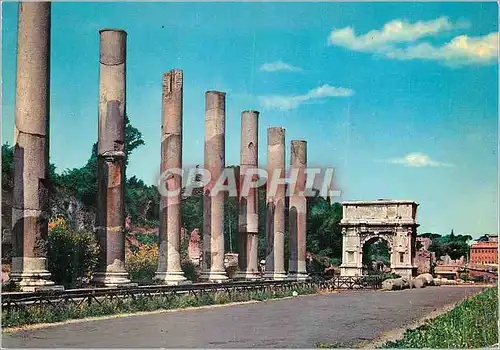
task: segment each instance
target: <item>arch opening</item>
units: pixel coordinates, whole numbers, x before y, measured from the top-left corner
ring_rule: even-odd
[[[378,275],[391,272],[391,249],[388,240],[379,236],[374,236],[364,242],[362,248],[362,261],[363,275]]]

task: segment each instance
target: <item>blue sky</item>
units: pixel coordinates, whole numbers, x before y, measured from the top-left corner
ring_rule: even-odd
[[[226,165],[239,163],[240,112],[247,109],[260,110],[260,164],[266,163],[266,128],[272,126],[285,126],[288,154],[290,139],[308,140],[308,164],[335,168],[337,187],[343,194],[338,200],[409,199],[418,201],[419,232],[462,233],[474,235],[498,232],[498,67],[497,63],[498,9],[494,3],[178,3],[52,3],[51,80],[51,159],[59,170],[82,166],[87,160],[97,135],[99,29],[113,27],[127,30],[127,111],[132,123],[142,132],[146,143],[131,156],[128,175],[136,175],[151,185],[157,179],[160,156],[161,74],[173,68],[184,69],[184,105],[183,156],[185,165],[203,163],[204,117],[204,92],[217,90],[227,92],[226,139]],[[2,3],[2,56],[3,96],[2,141],[12,143],[14,110],[17,3]]]

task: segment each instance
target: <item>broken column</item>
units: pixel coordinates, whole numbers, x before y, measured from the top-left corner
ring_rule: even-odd
[[[126,88],[125,74],[126,70],[126,32],[122,30],[106,29],[100,31],[99,111],[98,132],[98,190],[96,227],[100,248],[100,254],[98,272],[93,275],[92,283],[109,287],[130,286],[131,282],[125,269],[125,240],[124,229],[125,225],[124,204],[125,160],[126,156],[124,147]]]
[[[182,169],[182,118],[183,96],[183,70],[171,70],[163,75],[162,114],[161,169],[163,180],[162,186],[169,191],[168,196],[162,195],[160,200],[159,259],[158,269],[154,279],[167,284],[182,284],[188,282],[181,268],[180,248],[181,230],[181,196],[182,178],[180,174],[176,173],[165,174],[169,169]]]
[[[240,165],[240,191],[244,189],[244,193],[240,192],[239,201],[238,235],[239,247],[238,263],[240,272],[237,277],[243,279],[251,280],[260,278],[258,266],[258,199],[257,188],[250,188],[245,182],[249,183],[254,180],[251,175],[253,169],[258,169],[258,122],[259,112],[255,111],[244,111],[241,115],[241,142]]]
[[[291,156],[290,158],[291,170],[297,172],[295,185],[290,185],[291,189],[289,204],[289,221],[290,247],[289,270],[288,278],[295,280],[304,280],[308,278],[306,267],[306,224],[307,202],[304,192],[306,183],[306,174],[305,170],[307,165],[307,142],[300,140],[293,140],[291,143]]]
[[[50,218],[49,189],[49,126],[50,48],[51,6],[50,2],[19,2],[18,27],[16,91],[14,141],[14,184],[12,206],[12,235],[13,251],[11,279],[17,283],[23,291],[31,291],[56,288],[47,267],[46,257],[48,232],[48,222]]]
[[[212,194],[212,189],[223,172],[225,165],[225,92],[210,91],[206,93],[205,126],[204,168],[210,172],[211,176],[210,182],[204,186],[203,241],[203,255],[201,279],[216,282],[221,282],[228,279],[224,264],[224,204],[225,192],[219,191],[214,197]]]
[[[285,186],[283,182],[285,178],[285,129],[281,127],[270,127],[268,133],[267,170],[268,174],[266,202],[266,267],[265,278],[269,278],[277,280],[286,279],[286,274],[284,267],[284,242],[285,220]]]

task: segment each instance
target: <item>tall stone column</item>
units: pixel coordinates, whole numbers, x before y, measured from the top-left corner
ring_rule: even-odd
[[[291,169],[297,172],[297,176],[295,186],[289,200],[289,224],[290,244],[289,273],[288,278],[296,280],[304,280],[308,278],[306,266],[306,224],[307,202],[306,198],[302,192],[305,190],[306,180],[306,174],[305,170],[307,166],[307,142],[300,140],[293,140],[291,143],[291,155],[290,159]]]
[[[11,279],[19,284],[23,291],[34,291],[46,288],[56,288],[50,279],[51,275],[47,269],[46,256],[46,244],[48,232],[48,222],[50,217],[49,194],[49,103],[51,7],[50,2],[20,2],[19,5],[18,24],[17,61],[14,143],[14,186],[12,206],[12,235],[13,251]]]
[[[266,207],[266,267],[265,278],[271,278],[277,280],[286,279],[286,273],[284,267],[284,242],[285,220],[285,185],[280,183],[276,187],[276,191],[272,194],[272,179],[275,172],[279,173],[279,179],[285,179],[285,129],[280,127],[272,127],[268,129],[268,141],[267,164],[268,179],[267,184]]]
[[[239,262],[239,271],[238,278],[251,280],[260,278],[258,266],[258,194],[256,188],[249,188],[247,193],[240,194],[239,199],[239,207],[238,230],[239,252],[238,258]],[[252,178],[245,178],[245,174],[249,170],[258,168],[258,124],[259,112],[255,111],[244,111],[241,115],[241,142],[240,165],[240,191],[243,187],[245,181],[250,182]]]
[[[211,175],[211,179],[204,189],[203,240],[203,255],[201,279],[216,282],[221,282],[228,279],[224,264],[224,203],[225,193],[221,191],[216,195],[212,197],[212,189],[222,173],[225,167],[225,93],[213,91],[206,92],[205,131],[204,168],[209,171]]]
[[[98,151],[98,192],[96,226],[100,249],[100,255],[98,271],[93,278],[93,284],[111,287],[126,286],[131,285],[125,267],[125,237],[124,232],[125,222],[124,207],[125,157],[124,143],[125,123],[126,83],[125,75],[126,69],[126,32],[122,30],[105,29],[100,31],[100,58],[99,91]]]
[[[160,245],[158,269],[156,273],[155,279],[167,284],[179,284],[188,282],[181,268],[180,248],[181,230],[181,197],[182,177],[178,174],[168,174],[164,179],[163,186],[173,193],[168,196],[162,196],[160,203],[160,220],[159,241]],[[161,170],[162,175],[170,169],[182,169],[182,120],[183,98],[183,70],[171,70],[163,75],[162,114]]]

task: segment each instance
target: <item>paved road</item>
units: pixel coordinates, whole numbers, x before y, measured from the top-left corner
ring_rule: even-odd
[[[149,347],[202,348],[213,347],[217,348],[276,347],[313,348],[317,342],[339,343],[345,346],[354,346],[357,342],[375,339],[383,332],[393,329],[407,326],[438,308],[458,301],[479,291],[480,287],[462,287],[443,286],[391,292],[375,291],[361,291],[336,294],[308,296],[282,300],[198,310],[184,310],[179,312],[143,315],[63,325],[42,329],[4,334],[2,347],[57,348],[68,348],[72,347],[87,348],[140,348]]]

